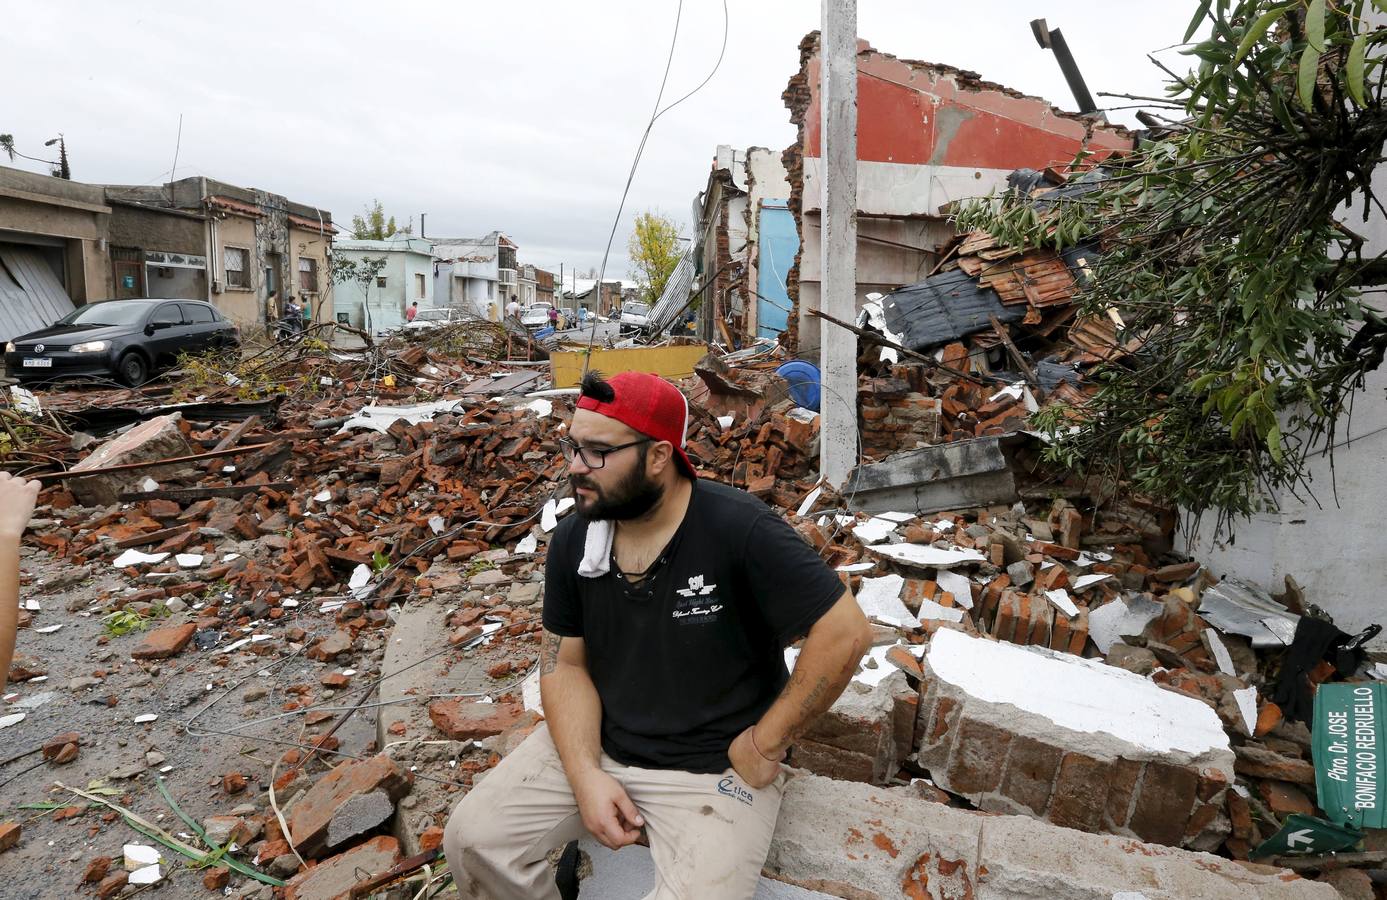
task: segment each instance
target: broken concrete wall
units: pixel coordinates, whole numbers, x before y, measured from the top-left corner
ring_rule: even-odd
[[[1102,153],[1132,146],[1132,137],[1125,129],[1058,109],[1043,99],[1027,96],[949,66],[901,59],[875,50],[859,40],[858,69],[858,210],[866,227],[860,232],[858,266],[859,298],[874,285],[900,286],[900,271],[917,270],[930,263],[941,241],[942,208],[955,201],[984,195],[1005,186],[1007,174],[1019,167],[1041,168],[1070,162],[1081,148]],[[813,31],[801,43],[801,67],[782,96],[799,136],[783,157],[791,181],[792,207],[800,225],[801,251],[790,292],[798,314],[792,317],[793,346],[818,347],[819,321],[802,312],[818,300],[818,276],[811,274],[811,262],[819,256],[820,237],[811,220],[817,219],[822,188],[819,34]]]
[[[1335,900],[1335,890],[1269,866],[1241,864],[1206,854],[1138,843],[1126,838],[1087,834],[1023,817],[984,815],[909,796],[908,789],[889,790],[798,774],[789,780],[764,871],[766,876],[834,896],[849,898],[933,898],[1111,900],[1116,897],[1141,896],[1151,900],[1245,900],[1252,899]]]
[[[1225,792],[1233,780],[1234,757],[1218,715],[1201,701],[1166,689],[1136,675],[1097,661],[939,630],[923,660],[917,760],[939,786],[968,798],[984,810],[1032,815],[1077,830],[1125,835],[1160,844],[1215,849],[1230,829],[1224,812]]]
[[[181,429],[181,414],[175,413],[150,419],[101,445],[72,468],[74,472],[100,469],[116,466],[182,457],[193,453]],[[164,467],[115,472],[70,480],[68,486],[79,502],[86,506],[103,507],[115,504],[123,491],[139,491],[146,480],[170,477],[178,471],[178,467]]]

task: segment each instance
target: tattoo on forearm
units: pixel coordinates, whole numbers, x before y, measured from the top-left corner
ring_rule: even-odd
[[[553,673],[557,665],[560,647],[563,638],[546,630],[543,634],[540,662],[540,675],[544,676]]]

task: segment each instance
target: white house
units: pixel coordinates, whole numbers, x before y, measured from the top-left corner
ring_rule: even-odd
[[[481,238],[442,238],[433,241],[435,294],[440,304],[472,309],[485,318],[498,322],[504,305],[517,290],[516,244],[499,231],[494,231]]]
[[[433,241],[406,235],[397,235],[384,240],[339,240],[334,242],[334,253],[360,264],[368,260],[385,259],[385,264],[369,286],[353,280],[338,283],[335,288],[335,309],[338,320],[373,333],[401,325],[406,321],[406,309],[416,301],[421,309],[434,307]]]

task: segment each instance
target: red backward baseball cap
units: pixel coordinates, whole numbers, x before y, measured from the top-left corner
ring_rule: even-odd
[[[677,463],[690,478],[698,478],[684,448],[689,415],[687,399],[675,386],[656,375],[640,372],[621,372],[605,380],[615,394],[610,402],[604,402],[585,394],[578,399],[577,408],[594,412],[621,422],[644,435],[658,441],[668,442],[673,446]]]

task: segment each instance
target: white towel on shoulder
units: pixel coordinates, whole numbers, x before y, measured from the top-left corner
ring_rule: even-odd
[[[580,576],[591,578],[604,576],[610,572],[610,561],[615,531],[614,523],[610,520],[595,520],[588,523],[583,554],[577,570]]]

